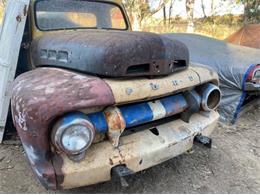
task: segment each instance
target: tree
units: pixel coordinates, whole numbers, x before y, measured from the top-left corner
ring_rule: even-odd
[[[144,20],[152,16],[164,8],[166,4],[169,0],[160,0],[156,7],[152,9],[151,5],[154,4],[152,5],[156,4],[156,0],[124,0],[124,3],[126,8],[128,12],[129,17],[132,24],[133,30],[140,30],[142,29]]]
[[[260,0],[240,0],[237,2],[240,2],[244,4],[244,22],[245,24],[250,23],[255,23],[260,22]]]
[[[204,18],[208,18],[207,17],[205,10],[205,5],[203,0],[201,0],[201,6]]]
[[[175,1],[176,0],[170,0],[169,7],[169,14],[168,25],[172,24],[171,23],[172,13],[173,5]]]
[[[5,7],[4,6],[7,4],[5,3],[9,0],[1,0],[1,6]]]
[[[0,6],[3,7],[6,5],[6,1],[8,0],[1,0],[0,2]]]
[[[163,18],[164,26],[166,26],[167,18],[166,9],[166,5],[164,5],[163,8]]]
[[[213,0],[211,0],[211,13],[213,17],[215,14],[215,1]]]
[[[187,19],[188,23],[187,30],[185,30],[189,33],[193,33],[194,31],[194,6],[195,0],[186,0],[186,5]]]

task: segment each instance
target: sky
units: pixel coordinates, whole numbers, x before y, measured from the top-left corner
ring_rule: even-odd
[[[220,15],[229,14],[229,13],[237,15],[238,14],[243,14],[244,6],[241,4],[234,4],[235,0],[225,0],[227,1],[219,0],[214,0],[215,8],[215,15]],[[175,2],[173,6],[172,15],[175,16],[179,15],[181,17],[186,18],[186,13],[185,0],[175,0]],[[203,17],[202,7],[201,0],[195,0],[194,11],[194,17],[197,18]],[[205,11],[207,16],[211,15],[211,4],[212,0],[203,0],[205,7]],[[162,17],[162,10],[155,15],[155,17]],[[157,5],[152,5],[152,7],[155,6]]]

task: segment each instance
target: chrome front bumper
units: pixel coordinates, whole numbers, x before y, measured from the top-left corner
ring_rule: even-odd
[[[58,182],[60,188],[66,189],[90,185],[110,180],[111,178],[111,169],[118,165],[126,165],[131,171],[138,172],[168,160],[185,152],[192,148],[195,135],[201,134],[205,136],[210,136],[218,121],[219,115],[217,112],[213,111],[209,113],[194,114],[191,118],[190,122],[186,123],[181,120],[177,120],[157,126],[159,134],[158,136],[152,133],[149,129],[126,136],[120,138],[120,145],[117,149],[113,147],[110,142],[106,141],[93,145],[87,152],[86,159],[79,163],[76,163],[68,159],[66,155],[58,155],[54,156],[53,161]]]

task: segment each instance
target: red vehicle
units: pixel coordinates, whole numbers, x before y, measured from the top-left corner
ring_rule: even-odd
[[[225,40],[226,42],[238,45],[240,45],[253,48],[260,49],[260,24],[249,24],[244,26],[236,32],[231,35],[227,38]]]

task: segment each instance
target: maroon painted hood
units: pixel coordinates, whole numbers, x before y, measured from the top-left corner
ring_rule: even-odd
[[[167,75],[177,71],[187,68],[189,61],[189,53],[187,47],[182,43],[178,41],[172,40],[157,34],[140,32],[116,31],[94,30],[84,30],[80,31],[64,31],[47,34],[32,43],[32,50],[33,62],[35,66],[52,66],[70,69],[96,75],[112,77],[139,76],[146,76]]]

